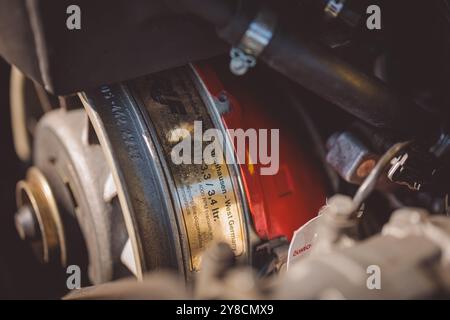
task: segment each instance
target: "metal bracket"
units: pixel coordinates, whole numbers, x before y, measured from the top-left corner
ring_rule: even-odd
[[[329,0],[324,10],[326,15],[332,18],[337,18],[341,12],[344,6],[345,2],[345,0]]]
[[[256,65],[256,58],[260,55],[270,42],[273,36],[275,28],[277,24],[277,17],[273,12],[266,8],[262,8],[258,13],[254,20],[250,24],[238,46],[231,49],[230,54],[231,59],[230,64],[230,69],[233,74],[238,75],[244,75],[248,70]]]

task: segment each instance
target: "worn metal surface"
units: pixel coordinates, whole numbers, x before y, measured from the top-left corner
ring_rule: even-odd
[[[209,113],[194,83],[190,69],[186,68],[180,68],[132,81],[128,85],[133,95],[143,109],[147,113],[151,132],[160,144],[160,150],[165,162],[165,168],[173,181],[174,201],[176,207],[180,210],[189,248],[189,269],[198,271],[200,266],[202,252],[213,242],[222,241],[230,245],[236,256],[241,256],[247,251],[246,236],[242,207],[237,194],[231,177],[233,173],[225,162],[225,154],[217,154],[214,163],[206,164],[203,158],[203,150],[208,143],[202,140],[205,131],[214,127]],[[190,146],[193,142],[192,154],[187,156],[191,163],[175,164],[171,158],[172,148],[182,141],[184,137],[178,136],[180,130],[191,135],[187,141]],[[199,162],[194,163],[194,152],[198,152],[200,156]],[[195,120],[201,122],[202,128],[195,128]]]
[[[194,80],[194,73],[187,67],[152,75],[130,82],[125,85],[103,86],[99,90],[86,92],[83,96],[83,102],[98,134],[100,142],[106,149],[108,162],[113,169],[112,173],[125,219],[135,259],[137,277],[141,278],[144,271],[163,268],[173,268],[190,279],[190,271],[199,270],[200,254],[213,241],[225,241],[233,247],[236,256],[247,257],[248,250],[246,225],[244,221],[241,195],[236,193],[235,171],[230,169],[227,164],[213,164],[206,166],[201,164],[183,165],[178,166],[173,164],[170,157],[171,149],[174,143],[172,132],[181,126],[192,129],[194,120],[202,120],[204,129],[214,127],[209,110]]]
[[[53,192],[61,214],[62,222],[67,230],[72,230],[66,237],[66,241],[71,248],[80,251],[84,250],[78,241],[83,241],[86,246],[89,262],[89,278],[95,284],[101,283],[112,280],[117,270],[120,253],[127,236],[118,204],[111,196],[108,200],[104,198],[104,189],[110,173],[102,148],[93,138],[86,112],[82,109],[67,111],[63,109],[58,109],[47,113],[40,121],[36,130],[35,141],[34,163],[45,175]],[[78,224],[82,234],[82,239],[77,236]],[[68,255],[77,254],[69,249]]]

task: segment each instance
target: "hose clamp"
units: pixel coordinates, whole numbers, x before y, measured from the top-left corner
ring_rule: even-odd
[[[343,9],[345,4],[345,0],[329,0],[324,10],[325,14],[329,17],[332,18],[337,18],[340,14]]]
[[[274,12],[266,8],[262,8],[258,13],[255,18],[250,24],[237,47],[233,47],[230,52],[231,61],[230,62],[230,69],[233,74],[238,75],[244,75],[248,70],[250,68],[255,66],[257,57],[260,55],[270,42],[273,37],[277,22],[277,17]]]

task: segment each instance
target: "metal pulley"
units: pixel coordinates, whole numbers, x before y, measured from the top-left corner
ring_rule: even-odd
[[[15,216],[15,224],[19,235],[22,239],[30,242],[33,250],[37,258],[45,263],[59,261],[63,267],[67,262],[66,247],[64,229],[56,202],[54,196],[47,180],[40,170],[35,167],[28,169],[26,179],[18,182],[16,189],[16,197],[18,210]]]

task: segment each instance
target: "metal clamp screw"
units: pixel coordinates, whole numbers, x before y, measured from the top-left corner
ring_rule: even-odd
[[[262,8],[255,18],[250,24],[238,46],[231,49],[230,54],[231,59],[230,64],[230,69],[233,74],[238,75],[244,75],[248,70],[250,68],[255,66],[257,57],[260,55],[272,39],[277,22],[277,18],[275,14],[266,8]]]
[[[334,18],[338,17],[344,6],[345,2],[345,0],[330,0],[327,4],[324,10],[326,14],[327,15],[332,18]]]

